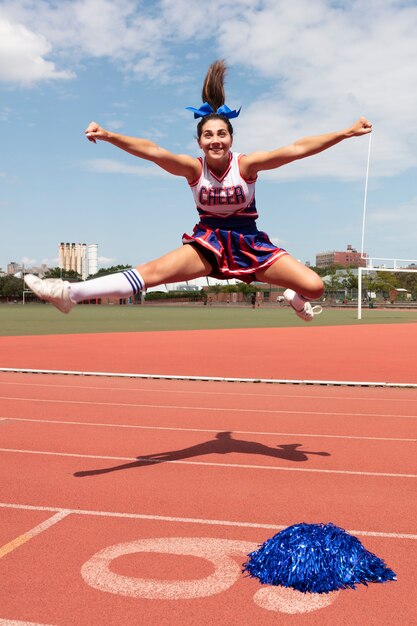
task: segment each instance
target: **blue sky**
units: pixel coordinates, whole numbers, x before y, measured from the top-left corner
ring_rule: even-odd
[[[417,3],[395,0],[291,0],[236,0],[228,6],[224,2],[196,3],[179,0],[13,0],[0,2],[0,265],[4,270],[10,261],[56,266],[59,242],[98,243],[101,266],[148,261],[180,245],[183,232],[191,232],[197,216],[186,180],[169,176],[154,166],[103,143],[95,145],[85,139],[83,133],[91,119],[116,132],[150,138],[171,151],[199,155],[193,117],[184,107],[201,105],[201,86],[208,65],[217,58],[226,58],[229,68],[226,85],[227,103],[232,109],[242,106],[241,116],[234,121],[234,149],[243,152],[276,148],[304,136],[346,128],[364,114],[373,124],[364,249],[373,257],[417,259]],[[368,137],[348,140],[322,154],[261,175],[257,184],[258,226],[298,259],[315,263],[315,252],[361,246]]]

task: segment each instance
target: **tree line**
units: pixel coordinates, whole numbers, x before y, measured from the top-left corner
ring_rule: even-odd
[[[408,272],[376,272],[371,275],[367,273],[363,273],[363,293],[371,292],[388,299],[394,289],[406,289],[411,295],[412,300],[417,300],[417,271]],[[358,278],[351,268],[343,268],[339,266],[333,266],[329,268],[311,268],[326,279],[325,288],[325,297],[333,297],[344,292],[349,299],[356,297],[358,286]],[[199,292],[194,291],[162,292],[148,293],[148,299],[159,299],[177,297],[189,297],[193,299],[203,298],[203,292],[219,293],[224,292],[228,293],[239,292],[248,297],[260,288],[255,284],[247,284],[242,282],[236,285],[226,284],[213,285]],[[23,298],[24,280],[13,275],[0,276],[0,299],[8,301],[19,300]],[[82,280],[81,276],[73,270],[63,270],[57,267],[50,269],[44,277],[59,277],[72,281]],[[100,269],[94,276],[89,276],[86,280],[129,269],[132,265],[118,265]],[[343,273],[337,273],[338,269],[343,269]]]

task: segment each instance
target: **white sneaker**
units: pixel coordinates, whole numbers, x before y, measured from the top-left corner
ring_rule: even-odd
[[[289,289],[284,291],[283,295],[285,302],[291,306],[300,318],[307,322],[311,321],[315,315],[321,314],[323,310],[321,306],[317,305],[313,307],[311,306],[310,302],[306,301],[301,309],[296,308],[293,303],[294,299],[297,295],[293,290]]]
[[[31,274],[27,274],[24,278],[26,285],[41,299],[52,303],[57,309],[66,314],[69,313],[76,304],[73,300],[71,300],[69,292],[70,288],[69,282],[61,279],[55,279],[51,278],[47,279],[43,279]]]

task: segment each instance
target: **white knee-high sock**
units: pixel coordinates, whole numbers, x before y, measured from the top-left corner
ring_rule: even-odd
[[[100,277],[82,282],[70,283],[70,298],[75,302],[79,302],[89,299],[98,298],[104,296],[128,297],[137,294],[145,289],[145,284],[143,278],[136,269],[132,269],[121,272]]]

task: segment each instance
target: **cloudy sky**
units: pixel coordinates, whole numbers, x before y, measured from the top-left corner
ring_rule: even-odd
[[[183,232],[190,232],[197,218],[191,194],[184,179],[174,177],[107,144],[92,144],[83,137],[85,128],[91,120],[120,133],[146,137],[175,152],[198,155],[193,117],[184,107],[201,105],[201,86],[208,65],[217,58],[226,58],[229,68],[226,86],[228,107],[243,109],[235,123],[235,149],[242,152],[275,148],[307,135],[343,129],[364,114],[373,124],[365,224],[364,250],[374,257],[417,259],[417,2],[402,0],[235,0],[228,4],[218,0],[202,3],[179,0],[0,0],[0,267],[6,268],[9,261],[56,265],[59,242],[98,243],[102,266],[147,261],[180,245]],[[315,252],[361,246],[369,136],[345,141],[325,153],[261,175],[257,186],[258,226],[300,260],[315,263]]]

